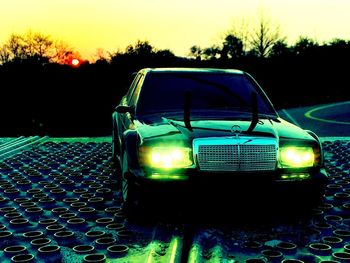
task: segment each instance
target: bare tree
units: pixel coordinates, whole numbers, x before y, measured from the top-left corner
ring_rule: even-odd
[[[71,61],[72,57],[81,57],[74,50],[74,49],[69,46],[66,42],[59,40],[54,42],[52,50],[52,54],[50,60],[52,62],[58,63],[61,64],[69,64]]]
[[[63,63],[67,63],[67,57],[74,53],[73,49],[72,49],[65,43],[61,41],[56,41],[52,40],[50,36],[46,35],[36,32],[29,31],[24,34],[11,34],[9,38],[1,48],[0,46],[0,62],[4,63],[12,61],[19,61],[26,60],[30,59],[40,63],[52,62]]]
[[[27,58],[26,51],[26,44],[23,36],[16,34],[11,34],[9,39],[8,40],[4,45],[7,46],[8,51],[10,54],[10,59],[13,60],[19,60]]]
[[[27,48],[30,53],[31,56],[36,56],[44,58],[50,58],[51,54],[50,54],[52,50],[54,42],[51,40],[50,36],[41,34],[42,33],[34,33],[30,30],[27,34],[25,39],[27,44]]]
[[[98,61],[106,61],[106,62],[110,60],[110,55],[105,49],[101,48],[97,48],[96,51],[96,52],[94,56],[97,62]]]
[[[255,54],[260,57],[268,57],[270,53],[272,48],[276,42],[282,39],[279,26],[273,25],[270,19],[263,14],[261,14],[258,23],[257,27],[252,31],[250,39],[250,43],[251,51]]]
[[[249,25],[250,25],[246,19],[242,18],[241,20],[235,20],[231,28],[225,35],[225,36],[232,35],[241,40],[242,44],[242,49],[243,53],[246,53],[249,47],[249,42],[250,36]]]

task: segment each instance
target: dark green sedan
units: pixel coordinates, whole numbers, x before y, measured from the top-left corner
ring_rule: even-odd
[[[253,78],[245,72],[237,70],[186,68],[157,68],[140,70],[136,75],[127,93],[122,99],[113,114],[113,159],[120,163],[123,199],[125,207],[139,207],[148,197],[155,196],[160,200],[165,194],[181,195],[184,188],[189,187],[197,190],[202,187],[222,187],[227,191],[258,188],[263,189],[262,194],[269,193],[266,189],[274,189],[283,194],[285,188],[305,200],[320,200],[327,180],[327,175],[323,167],[323,152],[319,138],[311,131],[304,130],[280,118],[265,93]]]

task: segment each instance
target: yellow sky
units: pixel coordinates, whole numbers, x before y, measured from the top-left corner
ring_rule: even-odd
[[[29,30],[50,35],[55,39],[60,39],[68,43],[89,60],[99,47],[112,52],[125,49],[128,44],[133,44],[138,40],[146,40],[158,49],[171,49],[176,55],[183,56],[188,55],[190,47],[195,44],[204,47],[221,43],[222,37],[235,22],[245,20],[252,28],[259,9],[263,10],[275,23],[280,25],[281,33],[286,36],[289,43],[294,43],[299,36],[308,36],[320,42],[337,38],[350,39],[350,0],[344,0],[182,0],[36,0],[0,0],[0,44],[4,43],[11,33],[24,33]]]

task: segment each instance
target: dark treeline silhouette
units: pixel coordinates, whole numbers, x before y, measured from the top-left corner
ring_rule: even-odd
[[[170,50],[157,50],[146,41],[139,41],[134,45],[128,46],[125,51],[113,53],[106,58],[102,57],[94,63],[84,63],[77,68],[38,57],[38,52],[33,55],[17,57],[12,54],[0,65],[1,105],[1,121],[0,136],[39,135],[62,136],[98,136],[111,134],[111,114],[131,81],[131,73],[145,67],[209,67],[242,69],[252,74],[263,87],[277,109],[346,100],[350,99],[347,62],[350,61],[350,42],[338,39],[322,45],[308,38],[301,38],[292,46],[288,46],[283,39],[277,39],[266,49],[253,49],[246,51],[241,40],[232,34],[227,34],[222,45],[203,49],[195,45],[190,49],[192,58],[183,58],[175,56]],[[155,103],[162,98],[155,98]]]

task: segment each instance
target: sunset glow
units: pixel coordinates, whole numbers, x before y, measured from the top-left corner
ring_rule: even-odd
[[[11,33],[22,33],[30,30],[37,31],[67,42],[79,52],[84,59],[89,59],[95,55],[98,48],[111,52],[125,49],[127,45],[132,44],[139,40],[147,40],[158,49],[170,49],[178,56],[188,56],[191,45],[198,45],[204,47],[220,43],[225,33],[234,25],[245,21],[248,30],[253,27],[260,9],[264,11],[274,23],[280,24],[281,32],[290,43],[294,43],[300,36],[306,36],[314,39],[319,42],[328,41],[334,38],[349,39],[350,9],[350,1],[344,0],[311,0],[307,1],[299,0],[250,0],[246,1],[236,0],[180,0],[176,1],[164,0],[135,1],[115,0],[54,0],[50,1],[38,0],[5,0],[0,2],[0,44],[4,43]]]

